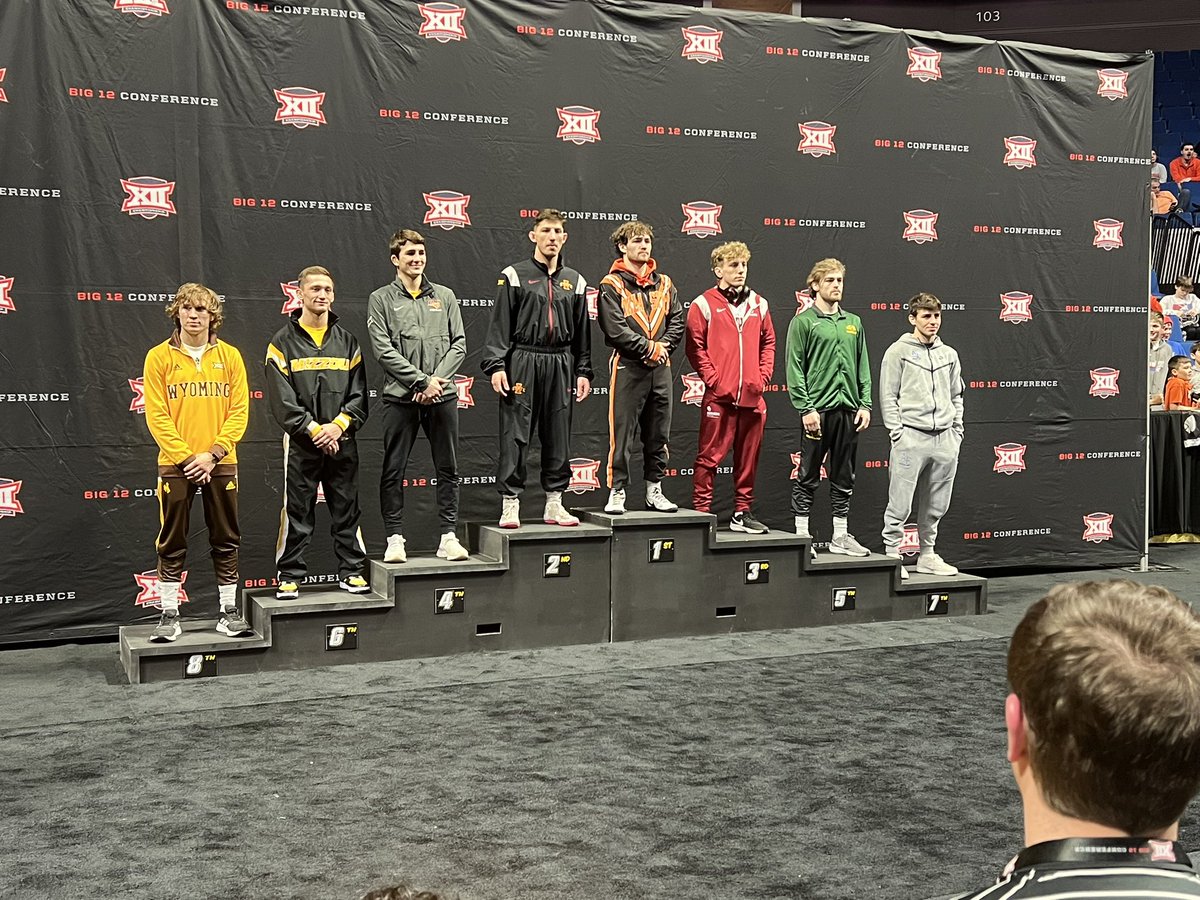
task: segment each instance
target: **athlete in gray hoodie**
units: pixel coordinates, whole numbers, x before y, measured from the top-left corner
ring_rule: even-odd
[[[889,465],[889,500],[883,519],[882,534],[886,555],[898,557],[906,521],[917,499],[920,550],[916,570],[928,575],[953,576],[959,572],[935,553],[938,523],[949,507],[963,434],[963,383],[957,351],[940,341],[941,303],[935,295],[919,293],[908,302],[909,322],[915,329],[892,344],[883,357],[880,374],[880,413],[892,441]],[[918,482],[924,471],[928,471],[925,497],[915,498]],[[902,578],[908,578],[908,572],[901,566]]]

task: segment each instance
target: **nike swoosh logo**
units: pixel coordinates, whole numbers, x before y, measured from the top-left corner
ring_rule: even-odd
[[[534,285],[542,283],[540,278],[538,279],[533,279],[527,280],[527,284]]]

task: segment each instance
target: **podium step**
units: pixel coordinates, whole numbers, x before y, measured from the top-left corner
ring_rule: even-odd
[[[425,551],[412,554],[405,563],[369,562],[370,594],[352,595],[326,585],[302,587],[299,598],[277,601],[271,588],[243,592],[243,608],[254,634],[233,639],[216,633],[214,620],[185,620],[183,634],[175,643],[150,643],[151,624],[120,628],[120,655],[131,684],[319,666],[439,656],[495,649],[513,650],[643,639],[986,613],[987,580],[965,574],[940,579],[915,573],[902,582],[897,559],[876,554],[859,559],[810,550],[810,540],[781,530],[759,535],[731,532],[709,514],[682,509],[675,513],[635,510],[620,516],[582,509],[580,526],[568,527],[529,522],[514,530],[487,523],[467,523],[468,560],[450,562]]]

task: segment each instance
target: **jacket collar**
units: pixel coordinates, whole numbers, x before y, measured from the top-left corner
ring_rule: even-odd
[[[531,256],[531,262],[541,271],[545,273],[549,277],[556,277],[565,267],[565,263],[561,252],[557,258],[558,267],[554,272],[550,272],[547,265],[538,260],[536,256]]]
[[[297,309],[290,314],[290,318],[296,327],[303,330],[303,326],[300,325],[300,319],[303,313],[303,309]],[[338,322],[338,315],[330,311],[327,314],[327,327],[331,328]]]
[[[180,330],[176,327],[167,341],[173,347],[180,350],[184,350],[181,338]],[[209,334],[209,340],[206,347],[215,347],[219,341],[216,336],[210,329]]]
[[[432,283],[427,276],[423,273],[420,280],[418,296],[419,297],[433,292]],[[395,286],[407,297],[413,297],[402,280],[398,276],[394,282]],[[334,314],[330,312],[331,317]]]

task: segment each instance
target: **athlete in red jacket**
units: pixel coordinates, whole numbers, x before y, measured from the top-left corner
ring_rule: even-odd
[[[716,467],[732,447],[734,455],[735,509],[729,529],[747,533],[766,533],[769,529],[752,516],[751,507],[758,460],[766,421],[766,406],[762,395],[774,369],[775,336],[767,301],[745,286],[751,252],[743,242],[729,242],[714,248],[711,258],[718,284],[693,300],[687,316],[686,355],[705,385],[694,479],[693,508],[705,512],[710,511]]]

